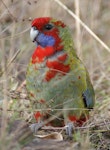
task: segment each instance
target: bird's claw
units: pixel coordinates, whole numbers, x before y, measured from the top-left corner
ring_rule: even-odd
[[[71,121],[71,123],[68,123],[66,126],[66,133],[70,139],[71,138],[73,137],[73,133],[74,125]]]
[[[43,126],[43,122],[39,122],[41,123],[36,123],[32,124],[29,126],[32,132],[36,134],[39,129]]]

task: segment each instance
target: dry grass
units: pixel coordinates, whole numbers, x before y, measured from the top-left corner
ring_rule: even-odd
[[[86,1],[72,0],[61,0],[62,4],[57,0],[25,0],[21,1],[13,0],[1,0],[0,3],[0,46],[0,105],[1,115],[0,146],[0,150],[12,150],[21,149],[24,145],[24,144],[28,143],[28,148],[33,146],[33,149],[56,149],[56,144],[51,142],[47,143],[40,140],[41,144],[32,140],[28,139],[32,135],[29,131],[27,124],[22,121],[17,121],[15,120],[26,118],[30,119],[31,113],[29,107],[29,103],[27,95],[24,86],[22,87],[25,80],[25,74],[28,62],[31,55],[35,46],[31,43],[29,35],[29,31],[31,20],[36,17],[47,16],[51,16],[63,20],[69,27],[71,29],[74,41],[78,54],[83,61],[87,67],[93,83],[96,95],[96,104],[93,112],[91,112],[91,118],[85,126],[81,128],[76,128],[76,132],[74,134],[74,140],[72,143],[64,142],[58,144],[59,148],[60,149],[64,148],[69,150],[74,149],[91,150],[95,149],[100,150],[110,149],[110,95],[109,97],[110,89],[110,47],[110,29],[109,31],[110,23],[109,19],[110,13],[110,4],[108,0],[95,0],[91,1],[85,0]],[[39,145],[36,148],[36,142]],[[6,146],[8,142],[8,147]],[[50,144],[50,147],[47,146]],[[26,147],[23,149],[26,150]]]

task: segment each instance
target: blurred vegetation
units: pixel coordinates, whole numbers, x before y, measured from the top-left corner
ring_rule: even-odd
[[[0,122],[0,150],[16,150],[23,149],[21,150],[42,149],[56,149],[56,143],[60,149],[64,149],[93,150],[95,149],[100,150],[110,150],[110,50],[105,48],[97,41],[91,35],[86,29],[76,22],[76,20],[65,10],[53,0],[24,0],[20,1],[16,0],[1,0],[0,3],[0,115],[1,113]],[[64,21],[69,27],[72,33],[75,47],[80,58],[81,58],[88,70],[95,90],[96,96],[96,104],[94,109],[91,113],[91,117],[89,121],[85,124],[84,128],[76,129],[73,142],[64,141],[60,143],[50,141],[40,140],[32,140],[35,138],[30,131],[28,124],[33,121],[32,114],[29,98],[28,98],[25,87],[25,80],[26,70],[29,60],[34,49],[34,45],[31,41],[29,35],[29,31],[31,24],[31,19],[38,17],[42,17],[45,16],[50,16]],[[76,0],[60,0],[66,7],[74,13],[78,12],[80,18],[104,43],[110,47],[110,4],[109,0],[86,0],[82,1]],[[78,7],[76,1],[80,2],[79,3]]]

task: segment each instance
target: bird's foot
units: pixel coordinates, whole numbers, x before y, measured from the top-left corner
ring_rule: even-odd
[[[66,127],[66,133],[71,140],[73,138],[73,134],[74,124],[71,122],[67,124]]]
[[[44,126],[43,122],[39,122],[41,123],[36,123],[32,124],[29,126],[31,130],[35,135],[39,129],[42,128],[43,124]]]

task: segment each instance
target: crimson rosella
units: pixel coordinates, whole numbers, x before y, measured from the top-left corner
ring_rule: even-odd
[[[67,125],[67,135],[71,136],[72,127],[71,126],[72,122],[75,125],[82,125],[84,121],[86,121],[89,117],[89,110],[93,108],[95,100],[95,96],[93,87],[90,80],[89,75],[85,67],[81,61],[78,57],[74,48],[73,40],[70,32],[67,26],[61,21],[48,17],[41,18],[37,18],[32,21],[32,25],[30,33],[31,40],[37,45],[32,55],[30,62],[28,66],[26,79],[27,81],[27,89],[30,98],[33,103],[33,110],[36,110],[35,116],[37,124],[50,118],[53,117],[53,120],[51,120],[47,123],[53,126],[62,126]]]

